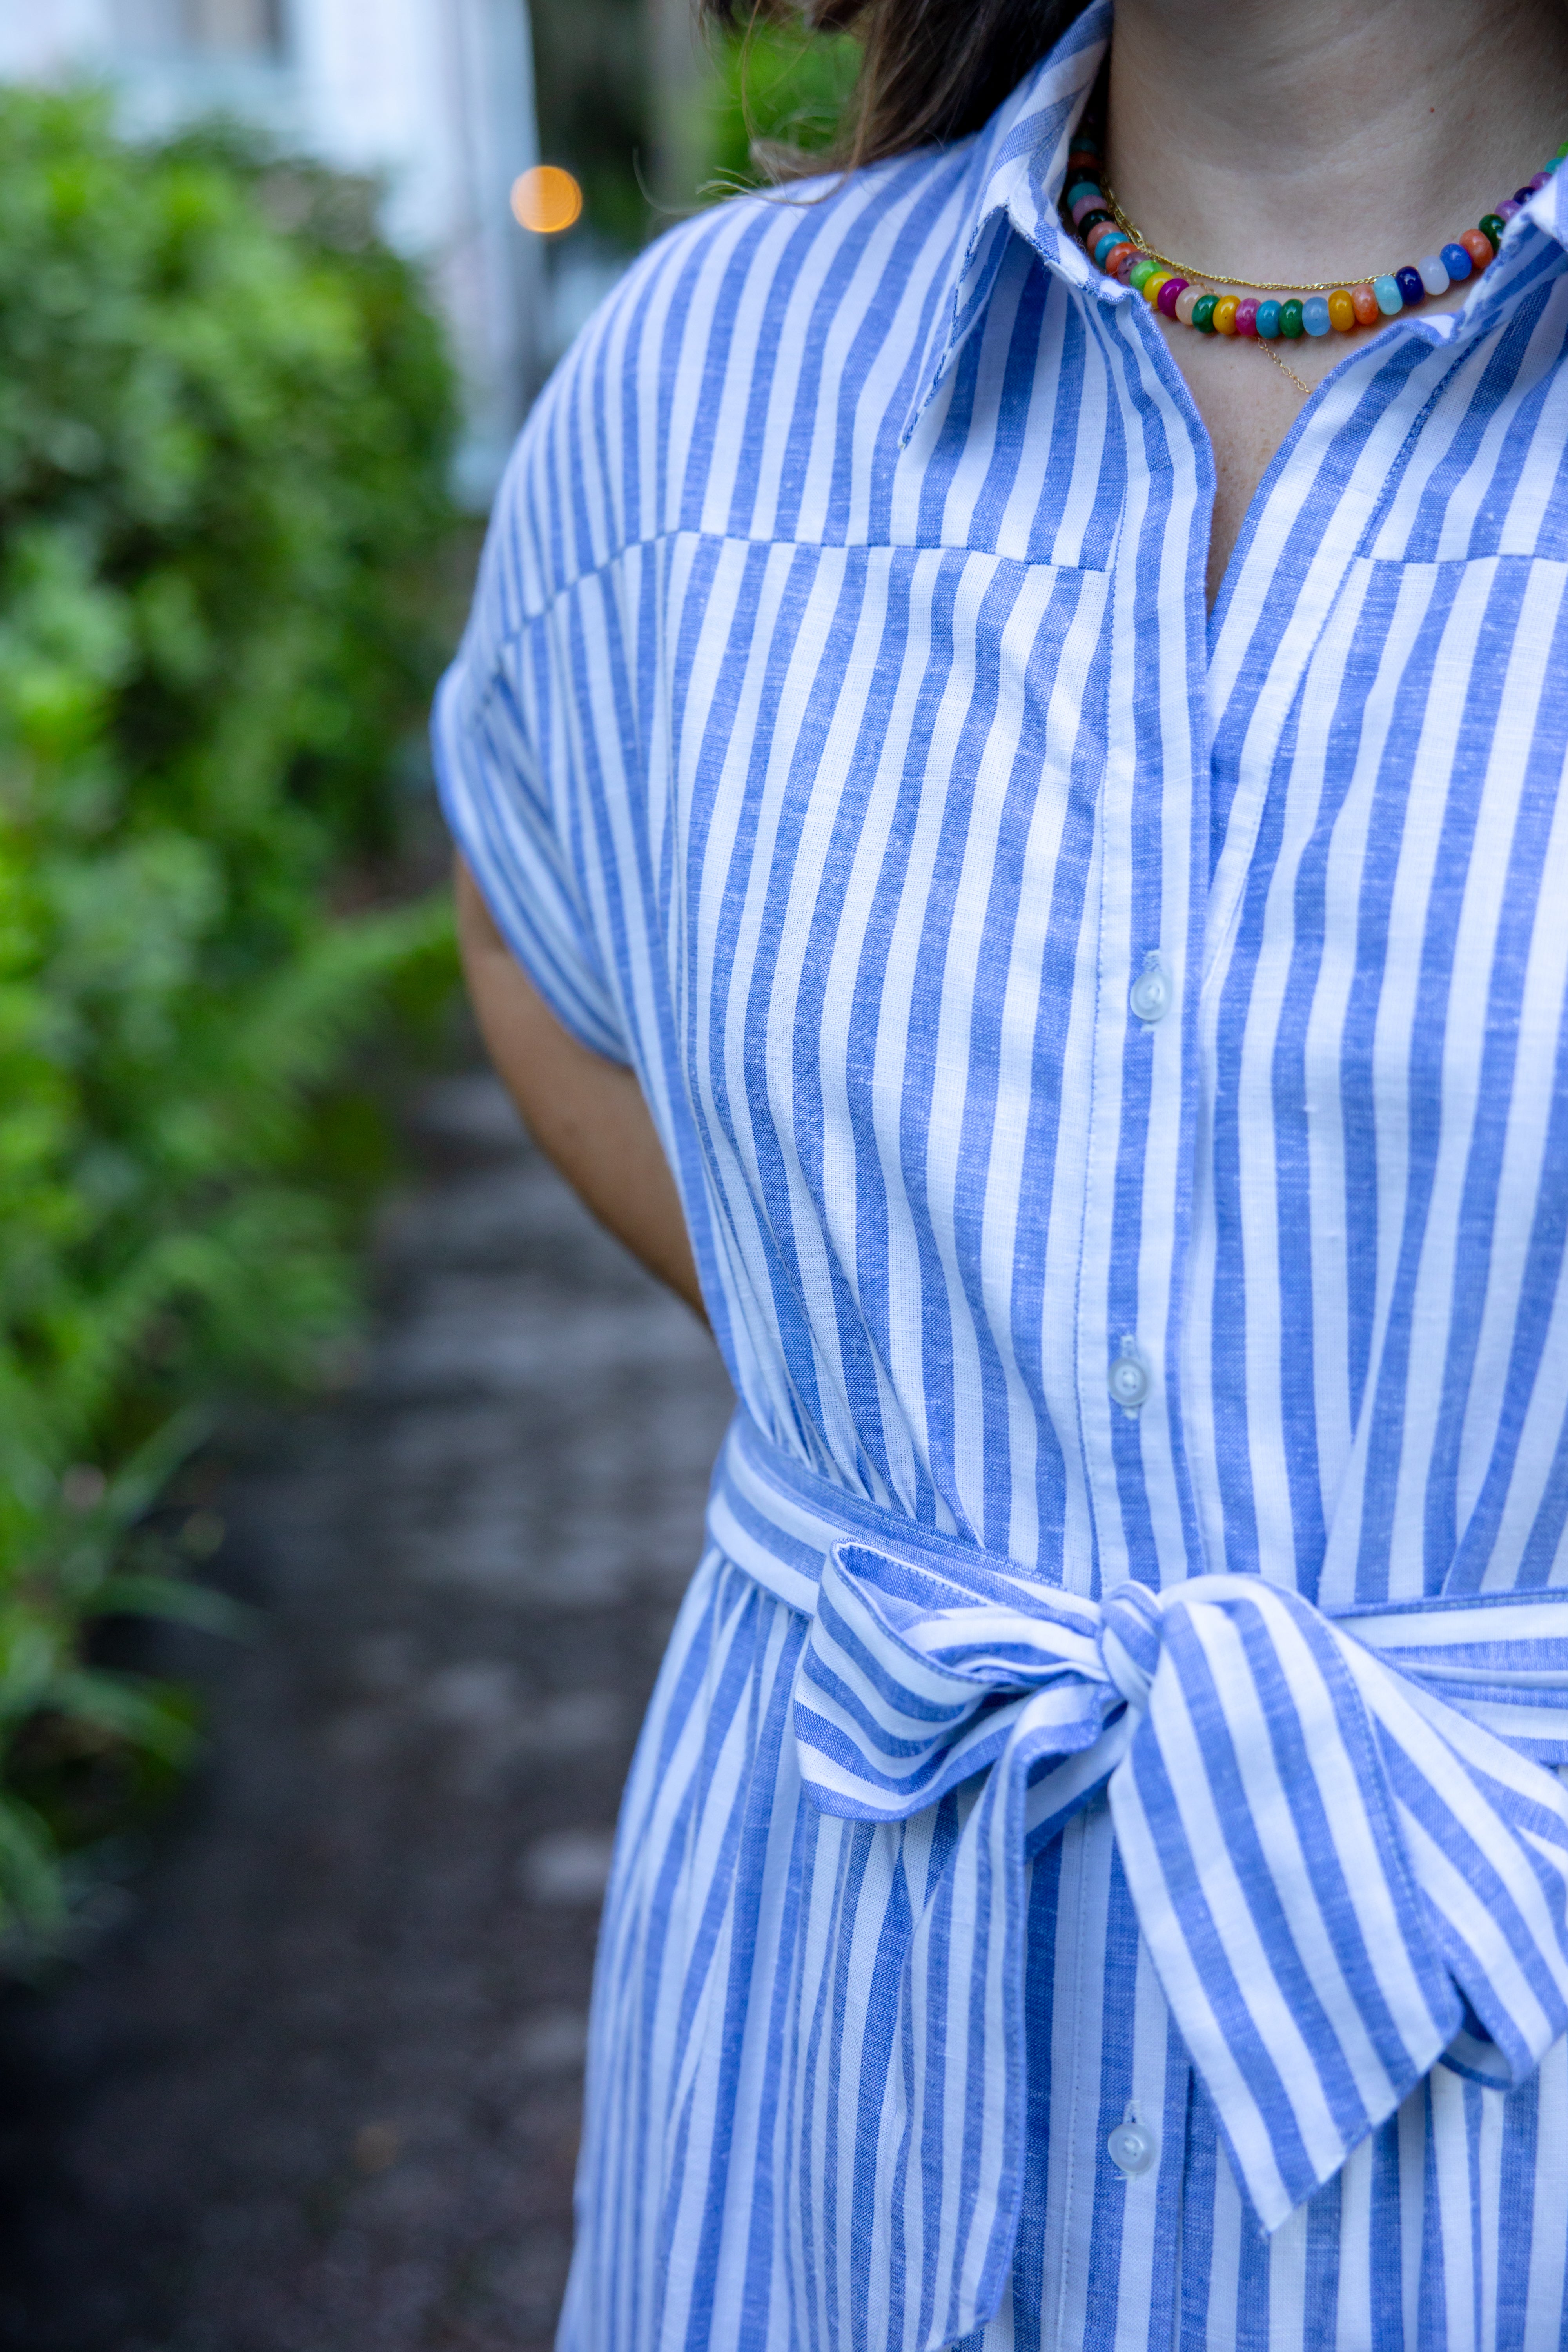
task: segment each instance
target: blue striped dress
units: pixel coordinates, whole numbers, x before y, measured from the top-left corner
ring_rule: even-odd
[[[1195,410],[1142,301],[1094,274],[1057,216],[1068,142],[1110,31],[1100,0],[973,140],[803,189],[729,202],[661,240],[589,327],[535,409],[499,501],[471,625],[437,713],[447,814],[501,929],[564,1025],[639,1078],[674,1170],[739,1412],[715,1475],[708,1536],[633,1767],[601,1937],[565,2352],[1546,2352],[1568,2340],[1568,174],[1526,205],[1463,310],[1356,338],[1301,413],[1258,492],[1212,617],[1204,593],[1215,461]]]

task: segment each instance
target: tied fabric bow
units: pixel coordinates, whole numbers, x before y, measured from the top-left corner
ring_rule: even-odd
[[[1300,1597],[1251,1575],[1204,1576],[1161,1595],[1130,1583],[1101,1605],[978,1567],[961,1582],[863,1545],[843,1542],[828,1557],[793,1699],[796,1749],[808,1793],[823,1811],[880,1824],[906,1821],[970,1782],[961,1834],[943,1845],[915,1906],[899,1993],[902,2066],[878,2166],[877,2244],[907,2270],[917,2252],[927,2283],[910,2346],[945,2346],[989,2318],[1003,2292],[1016,2233],[1024,2137],[1026,1864],[1103,1786],[1139,1925],[1182,2037],[1215,2105],[1238,2179],[1268,2231],[1329,2179],[1468,2027],[1483,2072],[1499,2084],[1522,2081],[1568,2025],[1568,1794],[1553,1775],[1432,1694]],[[942,2215],[889,2212],[903,2150],[943,2150]]]

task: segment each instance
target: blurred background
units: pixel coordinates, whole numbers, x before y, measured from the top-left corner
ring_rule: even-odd
[[[707,1335],[598,1232],[531,1149],[482,1063],[461,1001],[425,727],[431,689],[460,632],[489,504],[511,440],[551,367],[639,249],[672,222],[752,183],[778,146],[825,150],[850,98],[856,46],[772,25],[702,45],[681,1],[0,0],[0,2346],[6,2352],[526,2352],[550,2342],[567,2258],[589,1973],[619,1789],[658,1659],[698,1550],[706,1478],[731,1400]]]

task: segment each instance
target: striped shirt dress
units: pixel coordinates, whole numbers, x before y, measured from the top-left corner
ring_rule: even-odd
[[[1146,307],[1094,272],[1058,221],[1067,146],[1110,35],[1099,0],[973,139],[705,213],[656,244],[587,329],[534,409],[500,497],[469,631],[437,704],[437,756],[448,819],[506,938],[568,1031],[638,1077],[674,1171],[738,1412],[714,1475],[708,1535],[633,1765],[600,1939],[565,2352],[1549,2352],[1568,2336],[1568,173],[1524,205],[1462,310],[1357,337],[1303,409],[1259,488],[1212,616],[1205,598],[1213,451]]]

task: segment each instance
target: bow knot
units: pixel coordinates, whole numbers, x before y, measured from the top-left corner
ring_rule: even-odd
[[[1100,1639],[1100,1656],[1109,1679],[1128,1704],[1141,1710],[1147,1708],[1162,1645],[1162,1606],[1159,1598],[1144,1584],[1130,1581],[1116,1589],[1103,1605]]]
[[[1205,1576],[1160,1595],[1130,1582],[1098,1605],[984,1559],[914,1562],[858,1542],[828,1553],[795,1690],[794,1724],[802,1779],[822,1810],[896,1829],[966,1783],[973,1796],[911,1904],[895,2042],[911,2054],[888,2095],[900,2146],[963,2145],[954,2210],[942,2222],[930,2321],[911,2327],[905,2352],[932,2352],[984,2323],[998,2303],[1011,2259],[1023,2174],[1026,1862],[1089,1798],[1106,1792],[1131,1902],[1178,2029],[1213,2101],[1238,2179],[1268,2230],[1322,2185],[1468,2027],[1489,2038],[1493,2081],[1522,2081],[1568,2023],[1568,1795],[1555,1777],[1440,1696],[1447,1668],[1398,1670],[1297,1594],[1249,1575]],[[934,2041],[953,1984],[997,1987],[980,2033]]]

